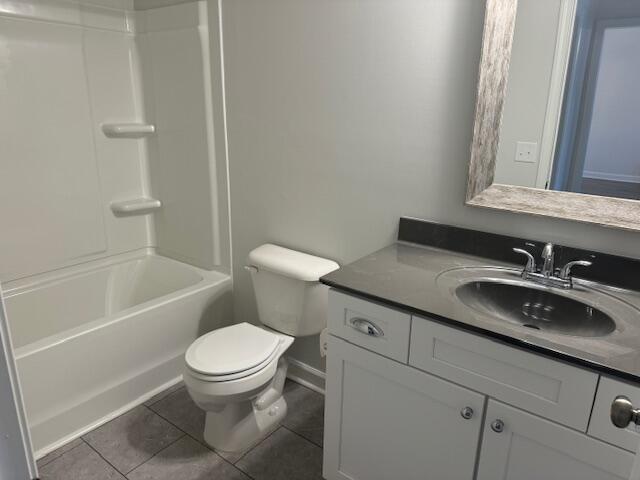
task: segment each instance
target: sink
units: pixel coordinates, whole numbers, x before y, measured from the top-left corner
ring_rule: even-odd
[[[455,291],[455,296],[469,308],[491,317],[532,329],[552,333],[585,337],[601,337],[612,333],[616,328],[616,323],[610,316],[592,306],[575,299],[554,293],[550,288],[535,288],[525,285],[484,279],[461,284]]]

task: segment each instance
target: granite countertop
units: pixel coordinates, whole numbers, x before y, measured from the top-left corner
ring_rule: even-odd
[[[502,278],[519,278],[518,273],[522,266],[426,246],[398,242],[341,268],[323,277],[321,282],[331,287],[466,330],[521,348],[538,352],[612,376],[634,382],[640,382],[640,293],[616,287],[577,281],[576,286],[569,294],[579,299],[593,298],[594,294],[604,299],[604,304],[590,302],[599,308],[608,305],[607,297],[622,308],[615,311],[617,323],[615,331],[603,337],[581,337],[531,330],[519,325],[492,318],[471,309],[453,298],[454,289],[464,281],[465,272],[472,272],[479,267],[494,268]]]

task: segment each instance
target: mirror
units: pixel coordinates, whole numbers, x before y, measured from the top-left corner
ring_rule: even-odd
[[[488,0],[487,5],[467,203],[472,205],[545,215],[637,230],[640,226],[640,84],[640,0]]]

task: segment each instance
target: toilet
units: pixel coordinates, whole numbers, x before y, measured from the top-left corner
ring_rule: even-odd
[[[282,394],[287,371],[287,363],[283,355],[297,337],[316,335],[325,328],[328,293],[328,287],[319,283],[318,278],[340,267],[336,262],[271,244],[265,244],[250,252],[246,269],[250,272],[257,304],[260,327],[244,322],[207,333],[194,341],[185,354],[184,382],[189,393],[197,405],[206,412],[204,439],[212,447],[220,451],[237,452],[249,448],[273,430],[286,415],[287,406]]]

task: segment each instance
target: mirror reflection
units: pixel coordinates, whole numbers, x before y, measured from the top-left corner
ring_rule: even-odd
[[[506,99],[504,107],[494,181],[497,183],[622,198],[640,199],[640,0],[519,0]]]

